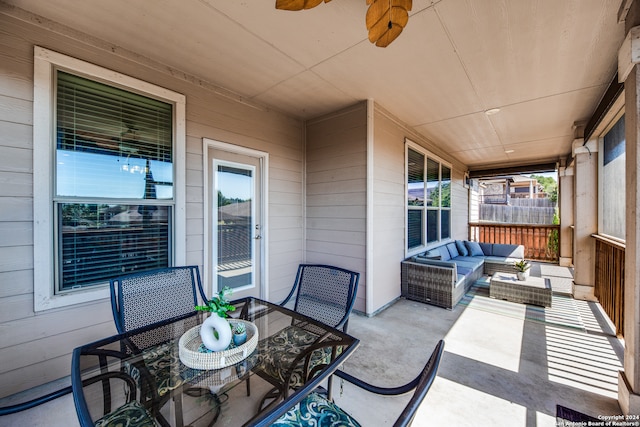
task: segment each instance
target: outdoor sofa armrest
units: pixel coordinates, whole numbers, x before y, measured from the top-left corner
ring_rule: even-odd
[[[445,261],[432,259],[428,258],[418,257],[413,257],[410,261],[417,263],[426,265],[442,267],[451,268],[456,268],[456,263],[452,261]]]
[[[401,295],[406,298],[435,305],[450,309],[453,308],[453,295],[457,280],[457,268],[454,262],[447,262],[430,260],[429,262],[415,262],[410,260],[406,260],[401,263]]]

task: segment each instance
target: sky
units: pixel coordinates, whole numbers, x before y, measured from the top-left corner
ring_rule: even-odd
[[[77,197],[96,197],[130,199],[140,199],[144,198],[146,159],[58,149],[57,154],[57,171],[56,188],[58,196]],[[253,179],[245,174],[226,172],[217,172],[217,189],[221,190],[225,197],[246,200],[251,198],[253,194]],[[150,168],[154,181],[173,183],[173,165],[169,162],[150,160]],[[156,199],[169,199],[173,197],[171,185],[156,185]]]
[[[216,176],[216,190],[221,191],[224,196],[230,199],[250,200],[253,195],[253,178],[244,174],[231,172],[232,168],[227,167],[222,171],[218,170]],[[245,169],[240,171],[245,172]]]
[[[118,198],[127,199],[140,199],[144,198],[145,182],[145,159],[58,149],[57,154],[57,176],[56,184],[58,196]],[[173,165],[169,162],[150,160],[150,167],[154,181],[173,182]],[[171,185],[156,185],[156,199],[169,199],[173,197]]]

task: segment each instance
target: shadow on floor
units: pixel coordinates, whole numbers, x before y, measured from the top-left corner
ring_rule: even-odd
[[[541,264],[534,266],[532,274],[550,278],[554,291],[552,308],[545,308],[492,299],[488,295],[488,278],[480,279],[453,311],[412,301],[401,299],[374,317],[352,315],[348,332],[361,340],[361,345],[343,366],[344,370],[371,383],[383,386],[394,386],[406,383],[420,371],[439,339],[444,339],[446,343],[438,377],[417,414],[413,426],[492,426],[527,427],[556,426],[556,406],[560,405],[592,416],[621,414],[617,399],[617,373],[622,367],[623,349],[597,303],[573,300],[566,291],[566,281],[572,281],[572,270],[552,265]],[[336,379],[333,394],[338,404],[350,412],[366,426],[391,426],[410,396],[391,398],[372,395]],[[61,426],[78,425],[70,395],[35,409],[5,417],[0,417],[0,426]]]
[[[373,383],[388,386],[399,385],[413,378],[425,362],[438,340],[443,338],[446,343],[438,378],[417,415],[414,425],[481,426],[556,426],[556,405],[561,405],[593,416],[622,414],[617,399],[617,375],[622,366],[622,346],[603,317],[597,303],[574,300],[561,290],[554,293],[552,307],[546,308],[492,299],[488,295],[488,277],[478,281],[457,307],[450,311],[437,307],[402,299],[374,317],[352,316],[348,332],[361,340],[361,346],[345,364],[344,370]],[[340,384],[335,385],[336,401],[368,426],[391,425],[407,400],[374,396],[352,388],[345,383],[340,397]],[[571,270],[542,264],[533,272],[553,279],[571,280]]]

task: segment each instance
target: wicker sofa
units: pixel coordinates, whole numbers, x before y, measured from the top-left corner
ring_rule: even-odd
[[[450,309],[454,308],[473,284],[477,280],[484,274],[491,275],[496,272],[515,273],[514,262],[524,258],[524,246],[520,245],[481,243],[457,240],[440,246],[405,260],[401,264],[401,295],[406,298]]]

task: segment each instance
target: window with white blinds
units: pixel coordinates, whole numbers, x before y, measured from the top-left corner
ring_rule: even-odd
[[[433,243],[451,238],[450,214],[451,210],[451,167],[441,161],[415,144],[407,144],[406,160],[407,180],[407,252],[415,252],[424,248]]]
[[[56,143],[54,168],[55,184],[53,203],[55,219],[55,278],[57,291],[65,291],[108,283],[109,279],[125,273],[170,266],[171,252],[172,219],[174,206],[173,105],[119,88],[61,71],[56,71]]]

